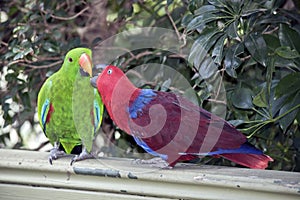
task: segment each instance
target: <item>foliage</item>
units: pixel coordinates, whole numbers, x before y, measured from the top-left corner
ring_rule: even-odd
[[[299,128],[300,102],[299,98],[300,86],[299,82],[300,46],[296,41],[300,41],[299,16],[297,12],[290,12],[281,8],[283,1],[259,1],[209,0],[206,2],[202,2],[201,6],[191,7],[190,12],[183,18],[184,26],[187,32],[197,32],[197,38],[192,48],[189,58],[200,73],[206,59],[198,56],[203,47],[213,58],[220,73],[227,72],[224,77],[227,84],[226,90],[228,99],[229,112],[228,119],[239,119],[231,121],[234,125],[238,126],[243,133],[247,134],[251,141],[271,155],[276,160],[272,165],[273,169],[299,169],[299,156],[295,162],[295,155],[299,155]],[[207,76],[208,71],[202,71],[201,76]]]
[[[147,63],[156,63],[171,66],[186,77],[198,95],[199,101],[204,108],[217,112],[226,105],[226,119],[239,128],[249,138],[251,143],[262,149],[276,160],[271,164],[270,169],[289,170],[300,171],[300,132],[299,128],[300,116],[300,55],[300,45],[299,12],[293,7],[289,10],[285,9],[291,1],[275,0],[270,1],[200,0],[181,1],[177,0],[159,1],[133,1],[126,0],[96,1],[85,1],[73,0],[65,2],[22,0],[22,1],[6,1],[1,8],[0,29],[2,66],[1,71],[1,109],[5,123],[1,125],[4,129],[0,133],[0,143],[7,146],[11,132],[4,127],[14,127],[19,135],[17,144],[10,144],[11,149],[26,146],[21,128],[24,123],[29,121],[32,126],[37,125],[34,117],[37,93],[43,81],[60,66],[63,55],[71,48],[78,46],[95,46],[102,40],[122,31],[137,27],[154,26],[172,29],[177,33],[177,42],[185,44],[190,37],[194,41],[191,45],[189,54],[181,55],[173,55],[169,52],[155,49],[139,49],[118,57],[114,62],[126,71],[140,65]],[[118,130],[112,140],[121,149],[140,152],[130,137]],[[172,89],[170,80],[161,80],[157,78],[143,86],[161,90]],[[215,92],[209,88],[208,79],[218,86],[217,77],[221,77],[225,90]],[[231,165],[228,161],[210,158],[204,161],[213,164]],[[129,46],[138,39],[134,37],[124,41],[117,41]],[[124,150],[121,150],[113,155],[124,156]],[[226,97],[227,102],[219,101],[222,95]],[[214,59],[209,63],[209,57]],[[6,21],[4,14],[8,17]]]

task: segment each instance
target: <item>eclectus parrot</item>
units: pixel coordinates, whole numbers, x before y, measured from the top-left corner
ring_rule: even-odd
[[[97,87],[104,104],[110,116],[117,126],[129,134],[133,136],[138,145],[142,147],[145,151],[166,161],[168,167],[172,167],[179,161],[186,161],[195,159],[201,156],[220,156],[239,164],[251,168],[264,169],[268,166],[268,162],[274,160],[262,152],[249,143],[244,135],[223,119],[197,106],[182,96],[169,92],[155,91],[151,89],[140,89],[134,86],[122,71],[117,67],[109,65],[105,67],[99,65],[103,70],[99,76],[91,79],[92,86]]]
[[[81,144],[83,147],[81,153],[72,158],[71,164],[75,161],[82,160],[93,157],[92,152],[92,146],[95,134],[100,127],[104,106],[97,90],[90,85],[90,77],[92,73],[91,50],[86,48],[76,48],[69,51],[65,57],[62,67],[55,73],[48,78],[42,86],[39,92],[37,101],[39,122],[45,134],[54,146],[50,153],[49,161],[52,165],[52,161],[67,154],[70,154],[74,147]],[[58,150],[61,144],[66,152]]]

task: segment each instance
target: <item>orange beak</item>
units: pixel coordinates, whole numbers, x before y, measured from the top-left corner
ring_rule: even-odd
[[[89,55],[85,53],[84,53],[80,56],[79,60],[79,64],[80,66],[83,70],[84,71],[90,75],[91,78],[92,76],[92,63],[91,59]]]

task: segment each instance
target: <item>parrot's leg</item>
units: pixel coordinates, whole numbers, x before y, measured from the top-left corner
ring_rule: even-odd
[[[65,157],[67,154],[63,151],[59,150],[59,144],[56,142],[55,141],[53,149],[51,149],[50,154],[48,159],[50,164],[52,165],[52,161],[62,157]]]
[[[143,164],[150,165],[152,167],[156,167],[164,169],[172,169],[171,165],[170,167],[169,164],[169,163],[160,157],[156,157],[151,159],[146,160],[142,159],[137,159],[132,162],[135,164]]]
[[[83,147],[82,152],[78,155],[76,155],[76,156],[72,158],[70,165],[71,165],[75,162],[87,159],[92,159],[96,157],[96,156],[92,154],[94,153],[90,153],[85,149],[87,148]]]

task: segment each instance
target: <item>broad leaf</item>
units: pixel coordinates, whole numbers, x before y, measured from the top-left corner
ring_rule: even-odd
[[[196,29],[197,29],[199,33],[200,32],[205,28],[206,23],[208,23],[212,21],[216,20],[220,18],[219,16],[212,13],[206,13],[202,15],[200,15],[196,17],[192,20],[190,22],[187,26],[187,31],[195,30]]]
[[[242,62],[240,58],[237,56],[240,55],[244,50],[243,45],[239,44],[235,44],[237,45],[234,45],[226,51],[224,63],[226,72],[232,77],[236,78],[236,74],[235,69],[239,67]]]
[[[264,86],[259,93],[253,98],[253,104],[259,107],[268,107],[268,103],[266,97],[266,89]]]
[[[242,120],[229,120],[228,122],[232,125],[236,127],[237,126],[242,124],[246,121]]]
[[[232,99],[231,99],[233,104],[236,108],[245,109],[249,109],[253,108],[252,99],[252,90],[251,90],[248,88],[238,88],[232,95]]]
[[[279,39],[282,47],[283,46],[288,46],[292,48],[290,49],[296,49],[299,53],[300,51],[300,36],[298,32],[292,29],[287,25],[285,24],[281,24],[279,28]],[[299,42],[296,42],[297,41]]]
[[[213,75],[217,73],[217,66],[216,66],[211,58],[206,58],[201,64],[200,68],[199,69],[199,73],[201,77],[201,78],[206,79],[210,78]]]
[[[281,46],[280,42],[278,38],[278,37],[275,36],[270,34],[264,34],[263,37],[265,41],[268,48],[273,52],[276,51],[274,50]]]
[[[207,54],[206,44],[213,36],[219,32],[217,29],[212,29],[208,30],[199,36],[198,39],[194,42],[189,55],[188,61],[192,63],[198,68],[203,60]]]
[[[278,98],[284,95],[292,94],[300,90],[300,72],[296,72],[294,73],[288,74],[288,75],[281,79],[277,86],[276,85],[275,92],[275,97]]]
[[[288,59],[292,59],[299,58],[300,56],[298,52],[294,49],[292,49],[288,46],[284,46],[277,48],[275,51],[276,54],[284,58]]]
[[[251,33],[245,40],[245,45],[248,50],[253,58],[258,62],[264,66],[266,66],[267,52],[267,46],[263,37],[259,34]]]
[[[237,29],[238,23],[238,21],[236,20],[228,26],[227,31],[227,35],[231,38],[236,39],[234,38],[239,38],[239,36],[237,32],[238,28]]]
[[[217,63],[218,65],[222,65],[221,64],[223,57],[223,51],[225,43],[225,41],[227,37],[228,36],[224,35],[218,39],[216,43],[212,52],[212,56],[214,59],[215,63]]]
[[[294,110],[290,112],[291,109],[300,104],[300,91],[298,91],[295,96],[293,96],[289,101],[288,100],[284,106],[280,109],[279,116],[288,112],[289,113],[282,117],[279,121],[280,126],[284,132],[286,132],[288,128],[292,123],[295,119],[297,115],[300,110],[299,108]]]
[[[218,12],[218,8],[217,10],[216,7],[212,5],[206,5],[202,6],[198,9],[194,11],[194,14],[197,15],[203,15],[205,13],[209,13]]]

